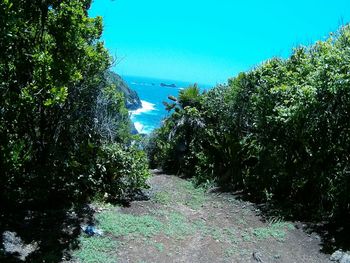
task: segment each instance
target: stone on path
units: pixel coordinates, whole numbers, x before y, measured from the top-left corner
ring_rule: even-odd
[[[21,238],[17,236],[16,232],[5,231],[2,235],[3,240],[3,244],[4,250],[6,254],[17,254],[18,259],[25,261],[26,257],[37,249],[38,246],[37,243],[29,244],[24,244],[24,243]]]
[[[344,263],[350,263],[350,254],[346,253],[341,250],[338,250],[336,251],[331,255],[330,260],[335,262]]]

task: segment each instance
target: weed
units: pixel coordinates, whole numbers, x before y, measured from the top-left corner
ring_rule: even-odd
[[[241,235],[241,236],[243,240],[243,241],[248,242],[250,242],[252,239],[251,235],[247,232],[245,230]]]
[[[238,220],[239,224],[246,226],[247,224],[247,222],[243,219],[241,218]]]
[[[211,229],[210,230],[210,236],[215,240],[222,241],[222,239],[224,236],[222,230],[218,228],[214,227]]]
[[[223,231],[225,235],[226,235],[228,239],[231,244],[236,244],[238,243],[236,231],[232,228],[224,228]]]
[[[180,203],[188,206],[193,209],[197,209],[201,207],[206,200],[205,196],[205,192],[204,188],[200,187],[195,187],[191,181],[181,181],[177,183],[175,191],[171,193],[167,192],[157,192],[154,197],[155,201],[160,204],[167,205],[173,203]]]
[[[172,198],[170,194],[166,192],[157,192],[154,197],[155,201],[158,203],[165,205],[169,204],[171,202]]]
[[[194,228],[192,227],[190,223],[188,223],[186,217],[180,213],[174,212],[172,212],[167,215],[167,221],[166,226],[164,230],[164,233],[168,236],[173,237],[177,239],[181,239],[185,237],[186,236],[190,235],[194,232]]]
[[[252,233],[259,239],[264,239],[272,237],[275,238],[280,241],[284,241],[284,240],[286,236],[286,230],[288,229],[292,229],[295,227],[291,224],[286,222],[277,221],[274,222],[270,222],[268,226],[266,227],[257,228],[253,229]]]
[[[196,219],[198,220],[194,220],[192,223],[193,227],[197,230],[203,233],[204,231],[205,233],[206,228],[207,228],[204,220],[202,219]]]
[[[206,200],[205,193],[205,189],[201,187],[196,188],[192,182],[188,181],[183,181],[178,184],[179,190],[184,192],[186,196],[185,200],[183,200],[183,203],[193,209],[197,209],[201,207],[205,201]]]
[[[132,236],[136,236],[140,235],[146,237],[150,237],[158,233],[164,227],[162,223],[152,216],[133,216],[135,215],[117,213],[112,211],[106,211],[95,216],[100,226],[103,230],[112,234],[117,237],[130,235]]]
[[[237,254],[238,253],[238,249],[235,247],[231,247],[227,249],[224,251],[224,254],[226,258],[230,258]]]
[[[154,245],[156,249],[160,252],[163,252],[164,250],[164,244],[160,243],[154,242]]]
[[[113,252],[115,252],[117,248],[118,244],[116,241],[111,239],[107,237],[89,237],[83,236],[79,238],[80,244],[80,248],[72,253],[72,257],[80,262],[85,263],[114,263],[118,261],[116,256],[113,256]]]
[[[146,240],[151,237],[161,233],[173,238],[180,239],[193,233],[194,229],[188,221],[185,216],[180,213],[163,211],[158,211],[157,215],[162,217],[162,222],[154,216],[133,216],[135,215],[117,213],[112,211],[106,211],[96,215],[100,227],[106,232],[118,237],[123,236],[131,238],[139,236],[143,237]]]

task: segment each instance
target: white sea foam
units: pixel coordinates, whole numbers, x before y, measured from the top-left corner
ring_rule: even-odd
[[[138,133],[143,134],[150,134],[155,128],[155,127],[142,124],[141,122],[134,122],[135,129],[136,129]]]
[[[134,122],[134,125],[136,129],[138,132],[139,133],[143,133],[144,125],[139,122]]]
[[[141,99],[142,108],[136,110],[130,111],[131,115],[138,115],[142,113],[146,113],[151,111],[156,110],[155,105],[155,104],[142,100]]]

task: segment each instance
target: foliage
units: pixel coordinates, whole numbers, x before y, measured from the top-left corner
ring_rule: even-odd
[[[97,215],[96,218],[99,222],[100,225],[103,230],[117,237],[126,236],[130,235],[133,236],[139,236],[150,237],[157,234],[164,228],[163,223],[156,218],[152,216],[144,215],[146,216],[136,216],[129,214],[125,214],[117,213],[114,211],[107,211]]]
[[[100,189],[108,194],[112,199],[127,200],[131,200],[140,189],[147,188],[146,180],[149,176],[146,154],[135,146],[125,146],[115,143],[113,144],[105,144],[100,149],[97,160],[97,166],[99,171]]]
[[[127,181],[146,174],[146,166],[142,163],[140,155],[136,149],[126,149],[131,143],[128,114],[124,105],[124,97],[115,91],[115,88],[107,83],[105,73],[110,65],[111,59],[100,38],[102,31],[102,21],[100,17],[92,18],[88,17],[89,0],[51,0],[43,1],[8,0],[0,2],[0,47],[2,51],[0,55],[0,123],[0,200],[7,204],[18,203],[37,204],[41,202],[57,201],[61,203],[72,200],[79,200],[107,189],[113,194],[119,195],[123,186],[129,187],[125,192],[130,192],[132,187],[141,185],[140,181],[145,179],[137,178],[135,185],[130,182],[117,186],[118,190],[96,183],[113,181],[117,176],[117,182],[122,182],[121,178],[128,178]],[[120,167],[127,172],[124,177],[118,169]],[[128,161],[124,168],[118,161]],[[103,170],[105,162],[110,166]],[[135,161],[129,159],[135,157]],[[135,175],[129,176],[135,171]]]
[[[266,227],[262,227],[254,228],[251,233],[259,239],[267,239],[271,237],[276,239],[280,241],[284,241],[287,233],[286,233],[288,229],[293,231],[294,227],[292,224],[285,222],[272,222]]]
[[[344,26],[339,32],[330,36],[328,40],[317,42],[314,46],[296,48],[287,60],[275,58],[267,61],[249,72],[241,73],[228,81],[228,85],[220,85],[206,92],[199,93],[193,92],[193,87],[181,92],[178,99],[171,97],[173,104],[167,104],[168,109],[175,109],[164,122],[162,127],[155,131],[148,149],[150,164],[164,169],[194,177],[199,183],[214,179],[223,186],[232,189],[242,189],[257,201],[277,201],[292,208],[296,212],[306,211],[314,218],[343,216],[350,214],[350,199],[348,193],[350,186],[349,168],[350,130],[348,115],[350,111],[350,26]],[[179,99],[185,94],[194,99]]]
[[[112,84],[101,89],[97,99],[95,110],[95,129],[101,137],[104,142],[117,142],[121,143],[127,141],[130,136],[130,132],[131,122],[129,118],[129,114],[125,106],[124,97],[122,93],[117,92],[116,86]]]
[[[80,246],[79,250],[74,251],[72,257],[80,262],[87,263],[113,263],[118,262],[117,256],[113,254],[118,246],[118,242],[117,242],[111,238],[105,237],[92,237],[82,236],[79,240]]]

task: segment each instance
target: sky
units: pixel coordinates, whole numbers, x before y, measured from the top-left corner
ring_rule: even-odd
[[[116,60],[113,70],[122,75],[141,76],[201,83],[213,85],[226,82],[228,78],[233,77],[242,71],[250,70],[264,61],[273,57],[287,57],[291,52],[292,48],[302,45],[309,45],[318,40],[325,40],[330,32],[335,32],[342,24],[350,22],[350,0],[246,0],[178,0],[174,1],[160,0],[94,0],[89,12],[92,17],[102,16],[104,20],[104,28],[103,39],[107,48]]]

